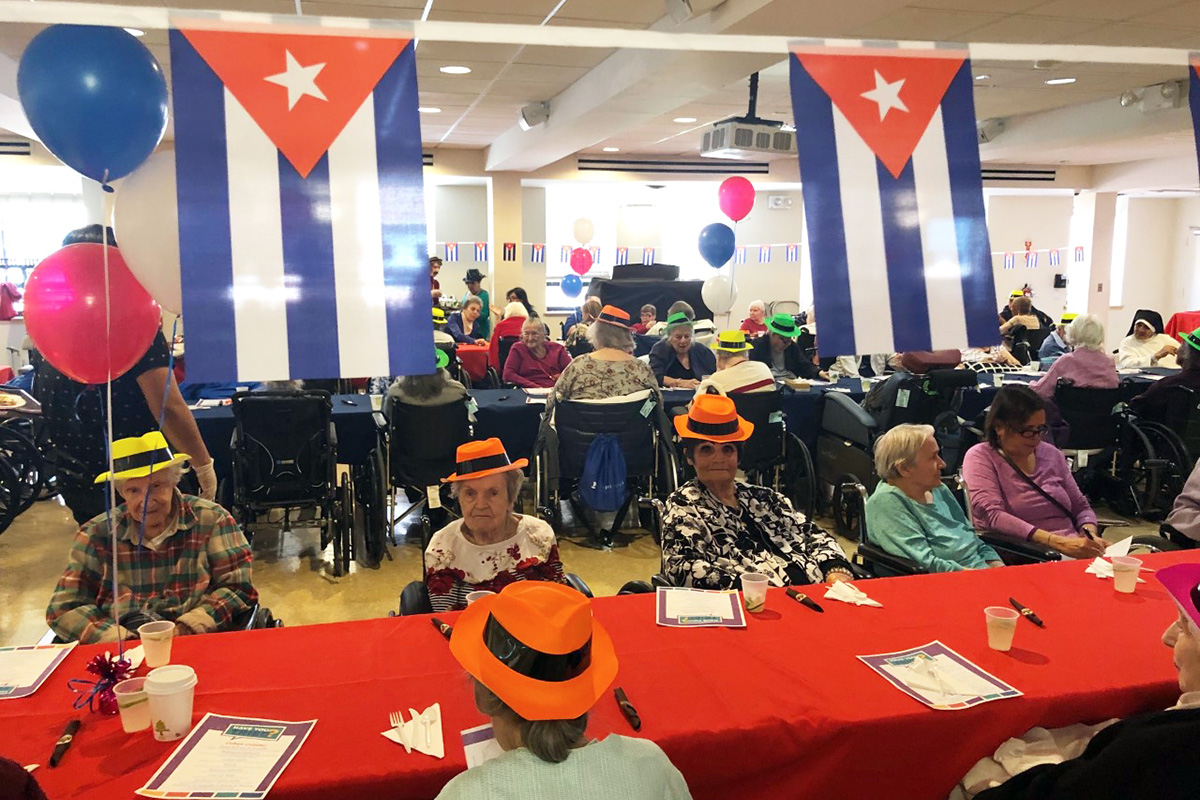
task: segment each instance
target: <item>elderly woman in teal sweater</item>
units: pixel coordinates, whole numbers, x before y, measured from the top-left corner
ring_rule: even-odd
[[[944,467],[932,426],[904,424],[887,431],[875,444],[875,467],[882,480],[866,504],[866,522],[871,540],[890,553],[910,559],[931,572],[944,572],[1004,566],[997,553],[978,538],[963,510],[947,487],[943,485],[941,472]]]

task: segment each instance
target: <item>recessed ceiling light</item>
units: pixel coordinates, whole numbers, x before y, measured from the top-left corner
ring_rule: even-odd
[[[140,29],[129,27],[125,27],[124,30],[131,35],[135,37],[142,37],[145,35],[145,31]]]
[[[1043,82],[1047,85],[1066,85],[1076,83],[1076,78],[1072,77],[1065,77],[1063,78],[1059,78],[1049,79]]]
[[[443,109],[436,107],[419,107],[418,109],[419,113],[430,114],[434,114],[441,113]]]
[[[621,148],[615,147],[604,147],[602,152],[619,152]]]
[[[470,67],[459,65],[449,65],[440,67],[440,72],[445,74],[460,75],[468,74],[472,72]]]
[[[678,117],[673,120],[676,123],[693,123],[697,121],[697,118],[691,117]]]
[[[981,74],[976,76],[975,76],[974,80],[978,81],[990,79],[990,76],[986,74]]]

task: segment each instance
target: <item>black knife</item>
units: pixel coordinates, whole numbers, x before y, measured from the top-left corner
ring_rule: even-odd
[[[614,689],[614,696],[623,715],[627,720],[635,732],[640,731],[641,725],[640,716],[622,688],[618,687]]]
[[[797,591],[790,587],[785,590],[787,595],[798,602],[819,613],[823,613],[823,608],[813,600],[806,595]]]
[[[1010,604],[1026,618],[1034,624],[1043,628],[1045,627],[1044,622],[1030,609],[1024,606],[1015,599],[1010,597],[1009,600]]]
[[[77,718],[71,720],[66,726],[62,734],[58,740],[49,761],[49,767],[56,767],[65,753],[71,745],[74,736],[78,730],[81,724],[80,720]]]

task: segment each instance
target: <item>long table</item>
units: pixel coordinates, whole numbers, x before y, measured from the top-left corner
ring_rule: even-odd
[[[826,612],[819,615],[772,589],[764,613],[751,616],[746,629],[674,629],[655,626],[652,595],[597,598],[592,608],[612,636],[621,665],[616,684],[625,689],[645,723],[639,735],[657,742],[682,772],[697,800],[738,797],[940,799],[979,757],[1033,726],[1092,722],[1167,707],[1179,696],[1171,654],[1157,638],[1176,615],[1172,601],[1152,577],[1132,595],[1116,595],[1111,584],[1084,572],[1084,562],[1058,562],[1023,567],[863,581],[858,584],[884,607],[875,609],[822,600],[823,588],[811,587]],[[458,732],[486,721],[474,708],[467,679],[426,617],[418,616],[189,637],[174,642],[173,660],[197,669],[195,719],[207,712],[318,722],[309,740],[273,788],[271,800],[326,800],[363,797],[430,798],[466,764]],[[154,741],[149,731],[126,736],[117,719],[84,713],[83,725],[60,767],[35,772],[51,799],[109,800],[130,797],[175,747]],[[922,645],[937,639],[1025,694],[959,711],[932,711],[893,688],[855,658]],[[0,756],[43,766],[72,711],[67,679],[85,676],[84,663],[105,646],[80,646],[33,697],[0,702]],[[426,707],[441,702],[447,744],[444,761],[405,752],[382,737],[389,710]],[[1045,618],[1045,630],[1019,620],[1013,651],[1002,653],[987,649],[983,607],[1005,604],[1011,595]],[[634,735],[607,692],[593,710],[588,736]],[[1200,559],[1194,551],[1147,556],[1149,568]]]

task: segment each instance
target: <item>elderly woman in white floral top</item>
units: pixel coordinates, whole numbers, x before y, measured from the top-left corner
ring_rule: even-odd
[[[465,443],[457,449],[457,472],[442,480],[452,483],[452,491],[459,501],[463,516],[435,533],[426,549],[425,584],[433,611],[461,610],[467,606],[467,595],[474,591],[485,590],[497,592],[513,582],[528,580],[565,582],[554,530],[543,520],[512,512],[524,478],[522,470],[528,460],[510,461],[499,438]],[[424,604],[412,595],[421,592],[421,584],[406,586],[403,606],[417,608]]]
[[[648,364],[633,357],[634,343],[631,331],[629,314],[614,306],[606,305],[586,333],[595,350],[572,360],[559,377],[548,400],[548,406],[564,400],[599,400],[628,395],[648,390],[656,397],[660,396],[657,379]]]
[[[767,574],[772,585],[781,586],[849,580],[853,577],[846,556],[833,537],[794,511],[788,498],[770,489],[735,480],[742,443],[752,434],[753,425],[737,415],[732,399],[717,395],[701,395],[696,398],[687,416],[675,418],[676,429],[683,441],[684,455],[696,470],[697,477],[678,489],[667,501],[662,538],[665,577],[672,585],[711,589],[734,588],[743,572]]]

